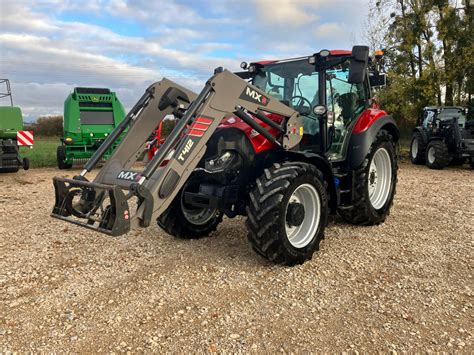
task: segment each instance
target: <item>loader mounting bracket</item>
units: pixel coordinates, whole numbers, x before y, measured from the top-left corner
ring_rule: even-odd
[[[130,230],[130,213],[127,199],[121,188],[115,185],[108,185],[81,180],[54,177],[53,182],[56,197],[53,211],[51,215],[56,218],[110,235],[117,236],[126,233]],[[74,218],[86,219],[86,223]]]

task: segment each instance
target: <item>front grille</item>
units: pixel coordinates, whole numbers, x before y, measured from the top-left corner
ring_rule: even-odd
[[[79,107],[106,107],[110,108],[112,107],[112,103],[108,102],[79,102]]]
[[[106,88],[91,88],[79,87],[74,90],[79,94],[110,94],[110,90]]]

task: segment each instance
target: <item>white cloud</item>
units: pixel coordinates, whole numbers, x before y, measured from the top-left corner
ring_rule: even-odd
[[[255,4],[260,18],[266,25],[276,25],[278,26],[283,25],[293,27],[298,27],[312,22],[318,19],[320,17],[311,9],[314,9],[314,3],[306,1],[290,0],[255,0]]]
[[[48,17],[44,14],[32,12],[30,8],[24,2],[20,1],[18,3],[14,3],[5,1],[0,1],[0,11],[1,15],[0,22],[0,27],[3,32],[8,31],[29,32],[27,31],[44,32],[50,32],[58,30],[58,27],[48,21]]]
[[[223,66],[231,70],[238,70],[240,61],[292,57],[310,54],[322,48],[349,48],[352,44],[349,37],[343,30],[357,28],[357,17],[366,12],[362,5],[367,0],[202,0],[198,1],[182,0],[81,0],[0,0],[0,76],[12,79],[15,98],[29,117],[61,112],[64,99],[74,86],[105,86],[117,91],[127,107],[131,107],[149,83],[160,79],[164,76],[196,91],[200,89],[215,67]],[[108,17],[126,26],[130,24],[135,35],[124,35],[128,32],[108,25]],[[71,14],[80,19],[90,15],[96,24],[61,19]]]
[[[318,26],[314,31],[315,36],[319,39],[330,38],[333,40],[338,40],[348,38],[350,34],[342,25],[338,23],[333,22],[331,23],[325,23]]]

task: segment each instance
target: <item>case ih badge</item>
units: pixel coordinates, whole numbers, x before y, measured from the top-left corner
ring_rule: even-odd
[[[33,146],[34,142],[34,140],[33,131],[26,131],[20,130],[18,131],[17,132],[17,138],[18,146]]]

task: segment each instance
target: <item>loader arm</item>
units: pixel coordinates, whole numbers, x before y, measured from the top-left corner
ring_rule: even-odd
[[[138,226],[146,227],[166,210],[198,164],[206,152],[206,144],[222,120],[231,115],[236,115],[269,140],[282,149],[290,149],[298,145],[301,139],[302,120],[298,112],[283,104],[229,71],[218,68],[206,83],[201,93],[197,95],[166,79],[151,86],[125,119],[123,126],[119,126],[109,137],[86,165],[81,175],[72,179],[54,178],[56,201],[52,216],[58,218],[112,235],[121,235]],[[184,111],[178,123],[143,171],[132,170],[132,166],[138,159],[143,150],[146,139],[167,114],[179,114]],[[125,129],[130,124],[129,130],[113,154],[92,182],[87,181],[86,175],[100,159],[103,153]],[[255,117],[267,123],[281,133],[277,138],[256,123]],[[285,117],[281,126],[268,119],[264,112],[272,113]]]

